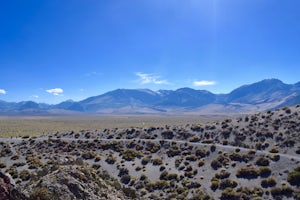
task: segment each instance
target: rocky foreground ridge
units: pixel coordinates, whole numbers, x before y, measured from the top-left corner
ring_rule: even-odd
[[[9,174],[0,173],[0,200],[33,200],[37,199],[42,200],[58,199],[69,200],[77,199],[98,200],[122,200],[131,199],[122,192],[121,185],[110,180],[111,179],[104,180],[94,171],[83,166],[74,164],[70,165],[61,165],[58,167],[46,172],[41,172],[30,181],[30,184],[27,184],[23,187],[17,187]]]

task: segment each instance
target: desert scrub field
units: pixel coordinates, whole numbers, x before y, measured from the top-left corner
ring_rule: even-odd
[[[291,112],[286,112],[286,108],[268,112],[219,120],[212,122],[178,125],[120,128],[102,128],[104,129],[59,132],[37,136],[25,136],[14,138],[0,138],[1,172],[9,173],[18,185],[22,188],[30,188],[32,181],[37,181],[48,174],[57,174],[66,166],[83,166],[90,169],[97,174],[104,174],[114,179],[114,185],[135,199],[238,199],[300,199],[299,179],[300,165],[300,158],[299,154],[300,142],[299,138],[300,130],[300,106],[290,107]],[[75,176],[83,181],[87,181],[86,177],[79,174]],[[47,186],[50,192],[51,188]]]
[[[120,128],[161,126],[170,125],[168,126],[177,125],[181,125],[191,123],[203,123],[212,121],[223,118],[221,117],[213,117],[185,116],[146,116],[143,115],[139,116],[79,116],[61,117],[57,116],[53,117],[47,116],[28,116],[12,117],[0,116],[0,137],[34,136],[50,133],[65,132],[69,132],[71,131],[78,132],[82,130],[90,130]]]

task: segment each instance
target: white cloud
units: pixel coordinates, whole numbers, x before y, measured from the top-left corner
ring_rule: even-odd
[[[39,96],[37,95],[32,95],[31,97],[35,98],[39,98]]]
[[[53,88],[55,89],[50,89],[45,91],[56,96],[61,95],[59,94],[63,93],[63,89],[59,88]]]
[[[195,86],[207,86],[214,85],[217,83],[214,81],[209,81],[203,80],[201,81],[194,81],[193,84]]]
[[[85,76],[88,77],[95,76],[99,76],[103,74],[98,72],[93,71],[93,72],[86,73]]]
[[[142,84],[155,84],[159,85],[164,84],[171,84],[166,80],[162,80],[161,81],[160,76],[156,76],[151,74],[142,73],[139,72],[135,73],[139,78],[139,82]]]
[[[7,93],[6,90],[2,89],[0,89],[0,94],[6,94]]]

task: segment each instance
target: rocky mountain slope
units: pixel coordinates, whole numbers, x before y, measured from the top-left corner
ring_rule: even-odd
[[[108,92],[98,96],[90,97],[79,102],[71,101],[66,101],[56,105],[39,104],[31,101],[16,103],[12,103],[0,101],[0,113],[4,114],[32,114],[37,115],[58,114],[91,113],[132,114],[160,114],[164,113],[175,114],[173,113],[181,114],[185,113],[192,114],[211,114],[234,113],[247,113],[259,110],[262,111],[270,109],[274,109],[285,106],[291,106],[300,103],[300,83],[292,84],[286,84],[279,80],[275,79],[268,79],[253,84],[241,86],[228,94],[214,94],[205,90],[196,90],[189,88],[183,88],[176,90],[161,90],[156,92],[146,89],[120,89]]]
[[[113,129],[83,130],[79,132],[70,132],[42,135],[37,137],[9,138],[1,138],[0,149],[1,156],[0,163],[1,172],[9,173],[15,181],[19,190],[28,196],[33,195],[36,187],[41,188],[49,194],[54,195],[53,191],[57,191],[62,199],[72,198],[81,200],[83,196],[97,199],[102,197],[102,189],[97,181],[99,177],[106,181],[113,187],[108,193],[116,191],[113,188],[117,188],[125,196],[118,198],[150,199],[300,199],[300,105],[234,118],[230,118],[202,124],[188,124],[180,126],[146,127],[134,127],[127,129]],[[110,187],[105,185],[104,189]]]

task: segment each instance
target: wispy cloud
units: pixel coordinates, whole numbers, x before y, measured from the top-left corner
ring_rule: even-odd
[[[94,72],[89,72],[83,75],[87,77],[98,76],[102,75],[103,74],[98,72],[92,71]]]
[[[6,94],[7,93],[6,90],[2,89],[0,89],[0,94]]]
[[[39,96],[37,95],[32,95],[31,97],[35,98],[39,98]]]
[[[194,81],[193,84],[195,86],[207,86],[214,85],[217,83],[214,81],[209,81],[203,80],[201,81]]]
[[[63,93],[63,89],[59,88],[52,88],[54,89],[49,89],[45,91],[56,96],[61,95]]]
[[[138,81],[142,84],[155,84],[159,85],[164,84],[171,84],[166,80],[164,80],[160,79],[160,76],[152,75],[154,74],[149,74],[138,72],[134,74],[139,77],[139,80]]]

